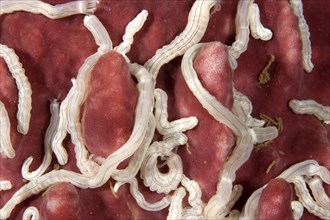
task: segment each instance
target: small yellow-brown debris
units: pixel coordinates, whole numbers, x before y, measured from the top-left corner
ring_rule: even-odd
[[[127,202],[126,205],[127,203],[128,210],[129,210],[131,214],[133,214],[133,211],[130,205],[131,204]],[[134,215],[132,215],[132,216],[133,216]]]
[[[119,197],[117,193],[115,191],[111,182],[110,180],[109,182],[109,186],[112,193],[115,199],[118,199]]]
[[[257,150],[259,150],[265,147],[270,143],[273,141],[271,140],[267,140],[269,141],[266,141],[257,145],[256,146]]]
[[[276,117],[277,123],[277,127],[279,132],[282,132],[283,130],[283,121],[281,117]]]
[[[279,151],[279,155],[280,154],[284,156],[286,154],[282,151]]]
[[[268,72],[264,72],[264,70],[259,76],[258,80],[260,85],[263,85],[269,82],[270,80],[270,76]]]
[[[270,124],[276,124],[277,123],[274,119],[267,115],[262,113],[260,113],[260,117],[259,115],[260,119],[261,119],[265,121],[266,121],[267,124],[265,125],[268,126]]]
[[[268,174],[276,163],[276,162],[274,159],[267,168],[266,172],[264,173]]]
[[[265,126],[273,125],[277,127],[279,133],[283,131],[284,126],[283,121],[281,117],[277,117],[274,119],[267,115],[262,113],[260,113],[260,119],[264,120],[266,122]]]
[[[188,141],[185,146],[186,146],[186,149],[189,155],[190,154],[191,156],[192,152],[190,150],[190,144],[189,146]]]
[[[262,71],[259,76],[258,81],[260,85],[263,85],[269,82],[270,80],[270,76],[268,71],[271,65],[275,60],[275,56],[273,55],[272,54],[267,64]]]
[[[60,169],[60,165],[56,163],[53,165],[53,169],[55,170],[59,170]]]
[[[47,193],[47,190],[46,190],[42,193],[42,197],[45,197]]]

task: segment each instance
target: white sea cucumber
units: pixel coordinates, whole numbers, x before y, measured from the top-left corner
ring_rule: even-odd
[[[301,0],[290,0],[294,13],[298,18],[299,22],[300,36],[301,34],[302,42],[302,46],[303,64],[304,68],[308,73],[312,71],[314,66],[311,59],[312,59],[312,50],[311,45],[309,28],[303,14],[303,4]]]
[[[59,104],[56,99],[51,102],[50,108],[51,116],[51,117],[49,125],[46,131],[45,137],[44,140],[44,157],[42,162],[38,169],[32,172],[29,172],[29,168],[33,160],[32,156],[26,159],[24,162],[22,166],[22,176],[27,180],[31,180],[42,175],[44,173],[51,163],[52,157],[51,143],[54,137],[57,128],[59,123]]]
[[[93,13],[96,9],[98,1],[96,0],[88,0],[74,1],[66,3],[54,5],[54,6],[39,0],[30,0],[26,1],[18,0],[5,0],[1,2],[0,15],[5,14],[12,13],[18,11],[23,11],[32,13],[37,14],[41,14],[49,18],[53,19],[57,19],[77,14],[86,14]]]
[[[306,100],[298,100],[294,99],[289,102],[289,106],[294,113],[299,114],[304,114],[313,115],[318,119],[326,124],[330,124],[330,106],[325,106],[315,101],[310,99]]]
[[[17,117],[18,123],[17,130],[23,134],[27,134],[29,129],[30,121],[31,117],[32,101],[32,92],[31,85],[19,60],[19,59],[14,50],[6,46],[7,45],[0,44],[0,57],[4,58],[5,61],[14,79],[15,79],[18,90],[18,108]]]
[[[207,28],[210,17],[210,9],[216,4],[216,0],[197,0],[193,5],[189,13],[188,22],[185,28],[182,33],[175,38],[170,44],[164,46],[156,51],[156,54],[145,63],[145,66],[152,75],[154,79],[156,79],[159,71],[162,66],[170,61],[176,57],[184,54],[187,49],[201,40]]]
[[[8,114],[3,103],[0,101],[0,145],[0,154],[4,154],[6,157],[10,158],[14,158],[15,156],[15,151],[12,145],[10,137],[10,122]]]

